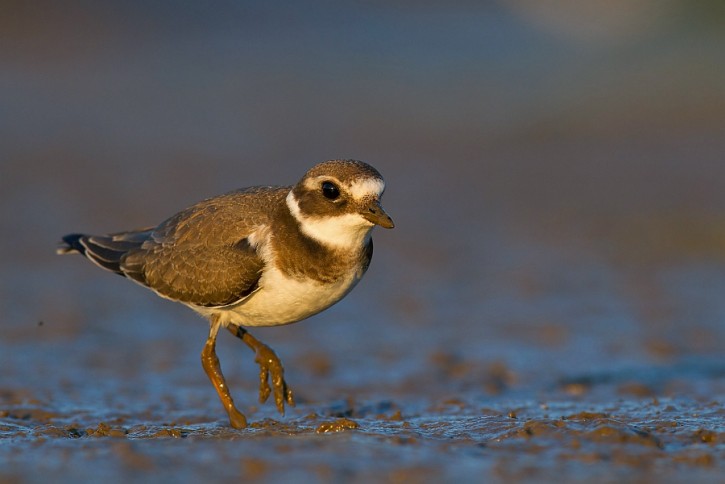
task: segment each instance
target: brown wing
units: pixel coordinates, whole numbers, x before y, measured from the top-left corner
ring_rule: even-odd
[[[247,296],[256,289],[264,264],[248,237],[268,225],[271,210],[283,202],[289,187],[256,187],[238,191],[203,201],[179,213],[158,226],[140,248],[129,251],[124,257],[120,266],[125,275],[171,299],[193,305],[209,307],[231,304]]]

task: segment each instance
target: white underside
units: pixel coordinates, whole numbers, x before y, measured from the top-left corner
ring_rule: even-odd
[[[360,274],[353,272],[343,279],[331,284],[323,284],[318,281],[290,278],[274,267],[265,271],[259,282],[261,288],[238,303],[220,308],[192,307],[198,312],[207,317],[214,315],[221,316],[221,325],[262,326],[273,326],[294,323],[318,313],[339,301],[356,285],[360,278]]]

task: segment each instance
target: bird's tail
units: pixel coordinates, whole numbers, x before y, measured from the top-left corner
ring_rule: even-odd
[[[140,248],[145,241],[150,237],[153,229],[141,229],[141,230],[98,236],[82,234],[69,234],[63,237],[61,245],[55,250],[59,254],[80,253],[95,264],[102,268],[120,275],[125,275],[121,268],[122,259],[129,251]]]

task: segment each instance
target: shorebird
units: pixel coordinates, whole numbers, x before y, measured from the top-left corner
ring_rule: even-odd
[[[294,406],[293,393],[284,378],[284,369],[275,352],[248,332],[247,327],[285,325],[303,320],[333,305],[350,292],[368,269],[373,251],[371,231],[375,225],[393,229],[394,223],[379,203],[386,184],[379,172],[364,162],[352,160],[331,160],[316,164],[293,186],[260,186],[242,189],[202,201],[174,215],[156,227],[101,235],[71,234],[64,236],[58,254],[79,253],[100,267],[125,277],[152,290],[162,297],[184,304],[210,320],[209,334],[201,354],[202,366],[215,388],[234,428],[247,427],[246,417],[236,407],[224,378],[215,349],[219,328],[225,328],[251,348],[260,367],[259,399],[263,404],[273,392],[278,411],[283,415],[285,403]]]

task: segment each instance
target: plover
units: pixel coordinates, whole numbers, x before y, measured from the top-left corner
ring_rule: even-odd
[[[283,325],[300,321],[333,305],[351,291],[367,270],[373,253],[371,230],[376,225],[393,229],[394,223],[379,203],[386,185],[380,173],[369,164],[353,160],[332,160],[316,164],[295,186],[261,186],[242,189],[202,201],[178,213],[155,227],[103,235],[70,234],[65,236],[58,254],[80,253],[100,267],[125,277],[152,290],[162,297],[185,304],[210,320],[210,331],[201,355],[202,366],[215,388],[233,427],[244,428],[247,424],[245,416],[236,408],[224,378],[215,348],[218,331],[223,327],[246,343],[256,354],[255,360],[260,366],[260,402],[264,403],[273,391],[278,411],[283,414],[285,404],[294,405],[293,393],[285,381],[283,366],[274,351],[251,335],[246,327]]]

